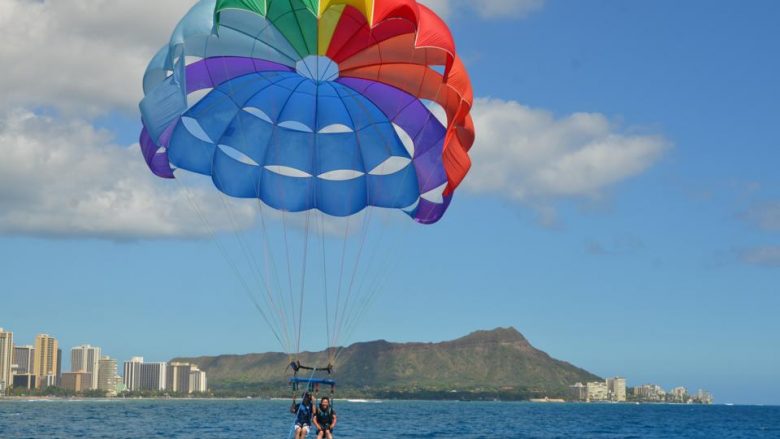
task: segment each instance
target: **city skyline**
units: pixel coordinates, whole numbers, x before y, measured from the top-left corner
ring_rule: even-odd
[[[569,400],[576,402],[636,402],[690,404],[713,404],[714,398],[710,392],[700,389],[694,394],[690,394],[685,386],[677,386],[667,393],[662,386],[655,384],[644,384],[631,387],[627,385],[628,379],[620,376],[607,378],[602,381],[578,382],[573,385],[569,386]]]
[[[0,327],[0,396],[10,389],[25,390],[42,390],[47,387],[57,387],[78,393],[97,391],[104,392],[105,396],[113,397],[126,391],[169,391],[176,394],[204,393],[208,391],[207,376],[196,364],[176,362],[145,362],[143,357],[134,357],[127,361],[123,362],[122,375],[119,374],[119,360],[103,354],[103,348],[89,344],[82,344],[71,348],[70,365],[66,364],[68,372],[62,372],[62,351],[59,347],[59,340],[47,333],[40,333],[35,336],[35,345],[15,345],[14,340],[14,332]]]

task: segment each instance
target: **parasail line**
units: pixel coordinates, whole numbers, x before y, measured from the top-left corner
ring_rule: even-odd
[[[206,217],[204,216],[189,190],[179,179],[176,179],[179,185],[183,187],[186,195],[197,215],[206,225],[207,231],[225,259],[236,275],[243,287],[245,292],[261,315],[263,319],[271,330],[274,336],[284,349],[285,346],[279,335],[264,312],[255,299],[242,275],[220,242],[216,239],[216,235]]]
[[[288,346],[292,345],[286,326],[283,322],[287,319],[281,305],[276,305],[271,292],[269,283],[263,274],[259,263],[253,252],[249,248],[246,242],[238,232],[238,224],[234,212],[230,203],[227,203],[223,196],[221,199],[234,228],[234,235],[239,245],[245,256],[253,265],[256,271],[258,277],[266,292],[266,304],[278,314],[278,319],[279,326],[283,331],[285,339],[287,340]],[[235,86],[232,82],[228,84],[229,91],[226,94],[232,101],[236,93]],[[238,117],[234,118],[241,127],[241,132],[245,137],[245,132],[241,118]],[[223,63],[223,68],[226,75],[228,74],[227,66]],[[219,181],[219,176],[215,174],[215,178]],[[256,190],[259,196],[259,185]],[[217,143],[221,143],[222,135]],[[267,259],[265,262],[267,272]]]
[[[240,235],[238,231],[238,222],[237,222],[232,208],[229,203],[225,200],[223,194],[220,198],[226,211],[227,211],[233,227],[233,235],[250,266],[250,272],[255,272],[259,280],[261,285],[265,285],[268,297],[265,298],[267,306],[278,313],[278,311],[267,287],[267,283],[261,272],[260,266],[253,253],[249,249],[244,239]],[[288,343],[291,343],[288,338]],[[281,327],[281,321],[279,321],[280,325]]]

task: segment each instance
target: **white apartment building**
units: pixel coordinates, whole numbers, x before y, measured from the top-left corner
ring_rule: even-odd
[[[604,401],[608,400],[608,396],[609,394],[606,382],[590,382],[586,384],[587,399],[585,400],[590,401]]]
[[[0,328],[0,394],[4,394],[6,390],[11,387],[13,382],[12,369],[14,349],[13,338],[13,333]]]
[[[124,363],[123,372],[123,383],[128,391],[137,391],[141,390],[140,384],[141,370],[141,366],[144,362],[144,357],[134,357],[129,361]]]
[[[193,365],[190,370],[189,387],[189,393],[203,393],[207,392],[207,377],[205,371],[201,371],[198,367]]]
[[[688,396],[688,390],[684,387],[676,387],[672,389],[670,393],[674,402],[685,402]]]
[[[613,377],[606,380],[607,387],[609,400],[619,402],[625,402],[627,398],[626,389],[626,379],[621,377]]]
[[[117,373],[117,361],[107,356],[105,356],[100,359],[98,371],[98,385],[97,389],[107,392],[107,396],[116,396],[117,380],[116,381]]]
[[[666,394],[665,390],[661,386],[652,384],[647,384],[634,388],[634,392],[635,396],[641,399],[648,401],[661,401],[665,400]]]

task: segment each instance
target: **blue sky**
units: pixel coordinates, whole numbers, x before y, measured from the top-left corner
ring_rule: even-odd
[[[780,404],[780,319],[780,184],[777,170],[780,115],[778,2],[549,1],[510,2],[503,14],[476,14],[463,2],[436,4],[447,15],[479,98],[474,110],[478,130],[473,173],[442,223],[428,227],[393,222],[388,233],[396,266],[350,340],[440,341],[499,326],[515,326],[543,351],[604,376],[624,375],[632,386],[649,382],[711,389],[720,402]],[[112,89],[102,94],[90,80],[52,81],[37,88],[23,72],[41,65],[12,51],[0,56],[22,64],[5,90],[11,102],[0,104],[0,148],[13,159],[0,166],[1,326],[16,332],[17,343],[31,343],[36,333],[46,331],[59,338],[65,348],[91,342],[123,361],[136,354],[161,362],[174,356],[253,352],[279,349],[213,242],[199,233],[176,188],[134,172],[144,165],[133,145],[140,125],[132,106],[140,97],[141,61],[151,56],[186,8],[170,1],[149,35],[128,41],[113,34],[91,52],[97,55],[120,47],[128,55],[114,65],[103,58],[94,84]],[[77,18],[51,5],[26,5],[16,0],[3,0],[13,8],[35,8],[39,18],[74,20],[76,45],[80,29],[93,29],[88,18]],[[305,320],[304,348],[322,349],[322,327],[315,316]],[[26,156],[48,137],[62,155]],[[86,75],[84,67],[62,62],[63,75]],[[164,216],[148,215],[164,203],[181,211]],[[577,162],[598,144],[602,160]],[[129,1],[124,16],[143,15]],[[542,159],[528,162],[525,158],[542,150]],[[146,193],[153,201],[149,206],[139,201]],[[317,315],[316,295],[308,312]],[[229,233],[216,240],[230,243]]]

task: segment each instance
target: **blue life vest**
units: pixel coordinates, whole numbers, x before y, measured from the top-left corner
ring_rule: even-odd
[[[296,420],[296,424],[306,424],[310,425],[312,418],[312,405],[307,405],[302,403],[298,405]]]

